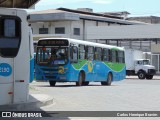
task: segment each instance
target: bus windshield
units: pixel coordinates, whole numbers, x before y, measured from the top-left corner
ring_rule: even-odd
[[[0,16],[0,56],[5,57],[15,57],[18,53],[20,43],[21,33],[21,22],[19,18],[15,17],[4,16]]]
[[[66,47],[56,47],[48,48],[50,47],[46,48],[41,47],[39,48],[38,48],[36,56],[37,56],[37,64],[40,65],[52,66],[55,65],[65,65],[68,61],[68,48]]]

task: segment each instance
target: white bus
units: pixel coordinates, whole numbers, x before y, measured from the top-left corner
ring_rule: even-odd
[[[23,102],[26,102],[28,98],[28,89],[29,81],[33,80],[33,67],[34,62],[33,57],[33,42],[31,34],[32,34],[29,26],[28,25],[27,19],[27,15],[26,11],[22,10],[14,9],[10,9],[0,8],[0,105],[7,104]]]

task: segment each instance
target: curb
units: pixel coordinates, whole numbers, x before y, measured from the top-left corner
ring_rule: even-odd
[[[24,103],[19,103],[4,105],[0,105],[0,111],[19,111],[34,110],[40,110],[40,107],[49,106],[47,105],[52,105],[54,102],[53,98],[47,95],[41,94],[31,94],[33,95],[29,95],[29,101]],[[45,96],[42,98],[46,98],[43,100],[39,100],[41,96]],[[36,96],[37,95],[39,96]]]

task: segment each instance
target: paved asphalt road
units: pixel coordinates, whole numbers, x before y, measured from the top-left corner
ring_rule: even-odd
[[[31,83],[30,88],[30,93],[40,93],[47,94],[54,97],[55,103],[52,105],[41,108],[42,110],[47,111],[160,111],[160,77],[156,76],[153,80],[143,80],[135,79],[138,77],[128,77],[125,80],[117,82],[113,82],[111,86],[103,86],[102,87],[100,83],[95,83],[93,82],[88,85],[90,86],[83,86],[79,87],[75,86],[75,83],[59,83],[54,87],[50,87],[48,82],[35,82]],[[159,119],[157,118],[152,119],[150,118],[142,118],[145,120],[151,119],[152,120]],[[128,118],[124,118],[123,120],[127,119]],[[109,120],[113,118],[108,118]],[[114,120],[118,119],[114,118]],[[139,118],[137,119],[135,120],[139,120]]]

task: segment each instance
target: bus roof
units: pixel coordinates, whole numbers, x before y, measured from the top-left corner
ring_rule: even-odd
[[[99,43],[91,42],[82,40],[67,38],[43,38],[39,39],[39,41],[44,40],[68,40],[69,42],[70,43],[79,44],[91,46],[105,48],[114,49],[123,50],[124,52],[124,47],[120,47],[109,45]]]

